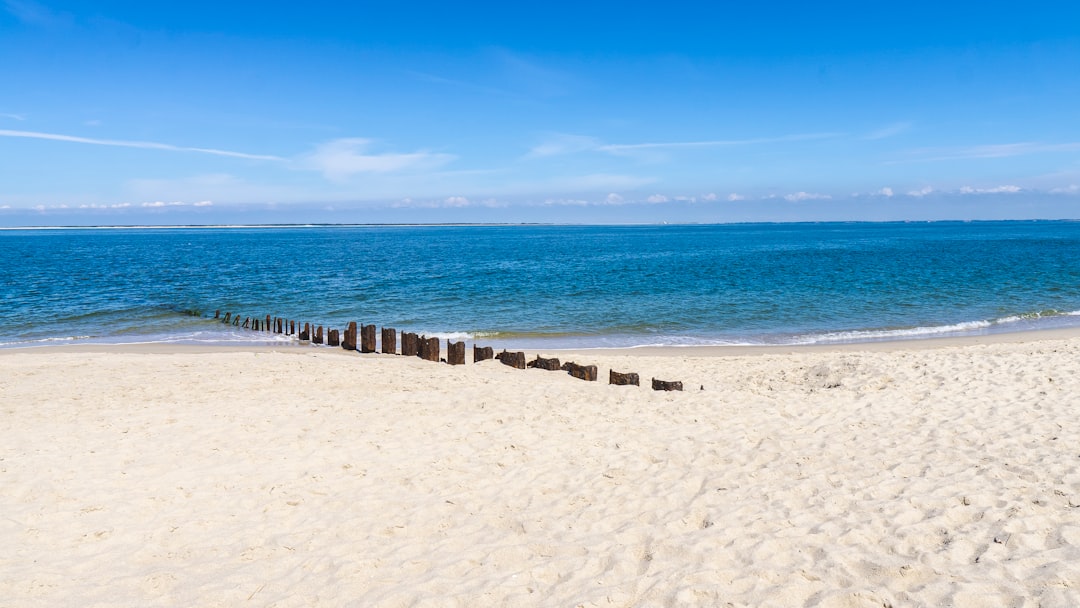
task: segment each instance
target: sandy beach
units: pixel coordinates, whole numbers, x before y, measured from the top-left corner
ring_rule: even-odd
[[[600,367],[600,382],[583,382],[560,372],[512,369],[495,361],[453,366],[388,355],[361,355],[328,348],[230,349],[167,347],[54,348],[0,351],[0,606],[996,606],[1077,606],[1080,594],[1080,336],[1067,332],[911,343],[747,350],[590,351],[546,354]],[[607,385],[608,369],[685,382],[682,393]]]

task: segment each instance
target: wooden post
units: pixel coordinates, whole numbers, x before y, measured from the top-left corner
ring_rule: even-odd
[[[216,310],[215,313],[214,319],[219,319],[220,317],[220,310]]]
[[[534,361],[528,362],[527,367],[541,369],[551,371],[556,371],[561,370],[561,365],[558,358],[543,358],[538,355]]]
[[[494,357],[499,360],[504,364],[519,369],[526,369],[526,360],[524,352],[509,352],[505,350]]]
[[[583,366],[572,362],[568,362],[562,366],[562,369],[567,371],[573,377],[588,381],[597,381],[597,365]]]
[[[246,329],[249,328],[250,324],[250,317],[247,317],[242,324],[241,327]]]
[[[290,320],[289,323],[289,330],[288,334],[293,336],[296,332],[296,324],[295,320]]]
[[[349,323],[345,331],[341,345],[343,349],[353,351],[351,350],[356,350],[357,326],[356,322],[354,321]]]
[[[396,346],[397,340],[395,328],[387,328],[383,327],[381,331],[381,352],[385,354],[396,354]]]
[[[334,347],[340,345],[340,335],[338,329],[329,329],[328,331],[327,342],[328,346]]]
[[[268,332],[271,331],[271,323],[272,319],[271,315],[266,315],[265,319],[265,323],[263,326],[263,330]]]
[[[436,362],[440,362],[440,341],[437,337],[429,338],[425,336],[421,336],[419,340],[419,351],[418,356],[423,359],[429,361]]]
[[[373,325],[361,325],[360,348],[360,352],[365,353],[372,353],[376,352],[376,338],[375,331],[376,327]]]
[[[652,386],[653,390],[662,391],[683,391],[683,386],[681,381],[664,381],[652,378]]]
[[[620,373],[610,370],[609,375],[609,384],[614,385],[631,385],[638,386],[640,385],[639,376],[637,373]]]
[[[419,351],[418,335],[414,333],[403,332],[401,336],[401,354],[405,356],[416,356]]]
[[[452,342],[448,338],[447,343],[447,355],[446,359],[448,364],[453,365],[461,365],[465,364],[465,345],[464,341]]]
[[[473,353],[473,363],[481,361],[494,359],[493,348],[489,346],[487,347],[481,347],[474,344]]]
[[[323,344],[323,326],[320,325],[316,327],[312,342],[316,344]]]
[[[226,312],[225,319],[224,317],[223,323],[227,324],[230,322],[230,318],[232,314],[231,312]]]
[[[237,314],[233,319],[232,325],[235,326],[239,326],[240,322],[240,318]]]
[[[311,337],[311,332],[310,323],[305,322],[303,325],[303,328],[300,332],[298,338],[301,341],[309,341]]]

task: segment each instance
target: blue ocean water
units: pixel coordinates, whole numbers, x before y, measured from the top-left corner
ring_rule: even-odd
[[[540,348],[718,344],[801,344],[959,335],[1080,325],[1080,222],[1021,222],[849,223],[646,226],[356,226],[3,230],[0,239],[0,347],[77,343],[290,343],[295,339],[226,326],[212,319],[215,309],[255,317],[269,315],[341,328],[351,321],[505,347]]]

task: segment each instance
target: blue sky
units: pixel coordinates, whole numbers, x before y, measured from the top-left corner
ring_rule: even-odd
[[[424,3],[236,2],[0,1],[0,225],[365,222],[725,222],[729,221],[1080,218],[1080,6],[1073,2],[1030,3],[608,3]]]

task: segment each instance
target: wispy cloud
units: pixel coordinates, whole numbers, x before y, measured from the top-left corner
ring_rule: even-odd
[[[867,133],[862,139],[875,140],[883,139],[894,136],[909,130],[913,126],[913,122],[900,122],[891,124]]]
[[[530,150],[528,157],[543,157],[590,152],[598,152],[622,156],[632,156],[650,152],[662,152],[683,149],[731,147],[830,139],[842,136],[840,133],[822,132],[769,137],[740,139],[629,143],[621,144],[607,143],[596,137],[572,134],[554,134]]]
[[[409,153],[388,153],[374,154],[366,152],[374,141],[363,138],[343,138],[321,144],[311,153],[301,158],[300,163],[302,167],[318,170],[331,180],[342,181],[357,174],[398,172],[409,169],[434,169],[456,159],[454,155],[421,151]]]
[[[1048,191],[1053,194],[1076,194],[1080,193],[1080,185],[1075,184],[1071,184],[1071,185],[1064,187],[1055,188]]]
[[[920,198],[927,196],[933,193],[934,189],[930,186],[926,186],[920,189],[908,191],[907,194],[909,196]]]
[[[11,113],[0,113],[0,117],[14,120],[19,121],[25,121],[27,117],[23,114]]]
[[[808,134],[798,134],[776,137],[723,140],[710,140],[675,142],[651,142],[628,144],[608,144],[600,145],[596,149],[604,152],[617,153],[640,150],[722,147],[754,145],[828,139],[841,136],[837,133],[810,133]]]
[[[963,186],[957,191],[961,194],[985,194],[1008,193],[1018,193],[1022,191],[1021,187],[1014,185],[1003,185],[989,188],[976,188],[969,186]]]
[[[1080,142],[1057,143],[1057,144],[1037,142],[1016,142],[1018,143],[996,144],[946,148],[926,148],[909,151],[910,158],[888,161],[884,164],[896,164],[922,162],[931,162],[976,159],[1004,158],[1042,153],[1060,153],[1080,151]]]
[[[28,0],[3,0],[3,8],[22,23],[34,26],[52,28],[69,25],[74,21],[69,13],[56,12],[41,4]]]
[[[36,139],[106,146],[181,152],[192,152],[219,156],[254,160],[277,161],[287,160],[279,156],[246,153],[208,148],[178,146],[170,144],[155,142],[116,140],[90,138],[60,134],[13,130],[0,130],[0,136],[4,137]]]
[[[784,195],[784,199],[790,202],[797,202],[811,200],[827,200],[832,198],[832,196],[827,194],[811,193],[801,191],[796,193]]]

